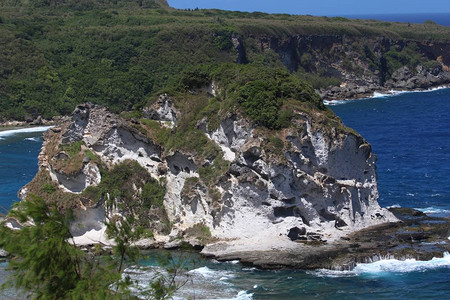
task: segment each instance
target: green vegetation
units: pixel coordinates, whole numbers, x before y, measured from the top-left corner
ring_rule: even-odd
[[[151,179],[143,186],[141,194],[142,199],[143,203],[143,208],[149,209],[153,206],[156,206],[160,208],[163,208],[163,202],[165,194],[165,188],[159,184],[156,180],[152,179]]]
[[[61,150],[66,152],[69,156],[71,158],[73,158],[80,153],[81,149],[81,146],[84,145],[84,142],[80,141],[75,142],[70,144],[61,144],[60,147]]]
[[[115,240],[116,244],[112,250],[112,255],[104,252],[97,246],[92,253],[86,253],[71,244],[72,235],[69,230],[70,214],[63,214],[54,206],[50,206],[41,198],[30,196],[27,201],[18,202],[9,214],[20,222],[32,221],[34,226],[25,226],[20,230],[13,230],[8,228],[2,223],[0,227],[0,247],[6,249],[13,257],[8,264],[13,274],[8,284],[28,294],[27,298],[31,296],[36,299],[139,299],[130,293],[129,287],[133,284],[128,277],[122,276],[125,263],[136,263],[140,253],[131,244],[141,236],[141,232],[133,229],[133,218],[110,220],[107,224],[109,237]],[[166,267],[167,275],[156,276],[149,286],[143,289],[143,295],[151,299],[165,299],[171,297],[179,287],[174,278],[177,274],[177,268]]]
[[[160,220],[164,223],[168,223],[167,216],[163,206],[163,201],[166,190],[164,186],[151,177],[147,171],[135,161],[126,161],[114,166],[111,170],[102,170],[102,182],[96,187],[90,187],[83,192],[84,196],[96,197],[98,201],[105,198],[107,207],[114,206],[122,211],[129,218],[135,219],[136,228],[152,228],[153,223]]]
[[[45,184],[42,189],[44,189],[42,190],[48,194],[51,194],[55,192],[56,191],[56,187],[54,185],[50,184]]]
[[[57,158],[53,166],[57,171],[70,175],[72,174],[76,174],[83,168],[84,164],[83,162],[85,158],[89,158],[90,160],[99,164],[101,162],[100,158],[88,149],[83,141],[77,141],[72,143],[66,144],[62,144],[54,145],[53,148],[50,144],[48,147],[50,153],[48,153],[50,158]],[[61,152],[66,155],[59,156]]]
[[[384,56],[386,60],[388,72],[391,74],[395,71],[403,66],[407,66],[413,70],[417,65],[422,64],[428,66],[436,66],[437,62],[435,61],[429,61],[425,60],[419,52],[417,44],[413,42],[409,42],[404,48],[400,50],[396,47],[392,47]]]
[[[185,230],[185,235],[189,237],[195,237],[199,239],[201,241],[205,242],[212,239],[210,230],[206,225],[198,223],[193,226]]]
[[[199,168],[199,173],[200,177],[204,182],[207,186],[213,186],[220,177],[225,174],[225,173],[229,168],[229,162],[220,157],[217,157],[214,161],[212,165],[208,166],[203,166]]]
[[[262,50],[261,37],[267,36],[283,42],[290,36],[314,35],[345,36],[356,41],[376,37],[398,40],[435,41],[448,40],[450,29],[429,23],[423,24],[406,24],[324,17],[277,15],[211,10],[180,11],[168,8],[165,1],[153,0],[82,1],[4,0],[0,5],[0,108],[0,120],[9,119],[27,120],[42,114],[44,118],[69,114],[78,103],[91,102],[104,105],[117,112],[140,108],[162,91],[171,92],[183,73],[188,81],[182,81],[183,85],[192,87],[205,83],[211,73],[191,74],[192,68],[200,64],[223,63],[234,64],[238,55],[233,45],[233,37],[239,36],[246,50],[245,57],[249,64],[272,68],[284,68],[280,55],[272,49]],[[316,68],[313,49],[308,49],[299,55],[299,77],[311,83],[315,88],[339,84],[339,79]],[[396,62],[404,59],[393,52],[386,56],[390,67],[396,67]],[[254,89],[266,85],[271,88],[274,82],[248,84],[246,92],[252,94]],[[274,113],[268,112],[269,124],[275,128],[283,126],[274,121]],[[279,104],[269,92],[269,104],[273,111]],[[254,105],[243,100],[242,105],[249,111]],[[262,118],[267,113],[255,112],[255,119]],[[378,69],[382,67],[376,61],[371,67]],[[139,115],[128,115],[126,117],[139,119]],[[260,100],[267,95],[256,93]]]

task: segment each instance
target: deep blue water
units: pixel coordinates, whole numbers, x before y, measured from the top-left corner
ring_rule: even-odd
[[[450,26],[450,13],[417,13],[413,14],[375,14],[353,15],[348,15],[343,17],[358,19],[371,19],[385,21],[398,22],[409,23],[407,22],[414,23],[423,23],[427,20],[431,20],[440,25],[446,26]]]
[[[396,205],[419,208],[425,211],[437,211],[448,216],[450,208],[450,88],[424,93],[407,93],[389,97],[350,101],[338,105],[330,106],[343,120],[346,124],[361,133],[372,145],[374,153],[378,156],[378,173],[380,196],[380,203],[384,206]],[[200,258],[197,254],[191,254],[195,263],[189,265],[191,278],[180,294],[180,298],[213,299],[366,299],[448,299],[450,294],[450,255],[428,262],[406,261],[402,262],[389,260],[359,266],[351,272],[336,272],[321,270],[312,272],[298,271],[271,271],[248,268],[237,263],[221,263]],[[11,136],[4,136],[0,133],[0,173],[0,204],[8,207],[16,197],[17,190],[32,178],[37,170],[37,157],[42,141],[35,138],[41,134],[18,134]],[[0,283],[5,279],[4,265],[0,264]],[[151,277],[150,272],[138,276],[141,281]],[[143,265],[153,265],[155,260],[147,259],[142,262]],[[14,291],[7,295],[14,295]]]
[[[406,93],[388,97],[353,101],[346,104],[331,106],[337,115],[341,117],[346,125],[355,129],[372,144],[373,152],[378,156],[377,167],[380,197],[379,201],[382,206],[398,205],[422,209],[429,212],[433,211],[450,212],[450,102],[450,89],[443,89],[430,92]]]
[[[31,180],[38,170],[37,159],[40,149],[42,145],[41,132],[9,132],[0,132],[0,212],[5,212],[4,210],[9,208],[13,202],[18,200],[17,195],[18,190]]]

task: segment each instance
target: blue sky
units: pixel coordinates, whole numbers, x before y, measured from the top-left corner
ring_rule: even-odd
[[[216,8],[228,10],[250,11],[257,11],[275,13],[323,15],[333,16],[338,15],[373,14],[380,14],[419,13],[450,13],[450,0],[167,0],[172,7],[179,8]]]

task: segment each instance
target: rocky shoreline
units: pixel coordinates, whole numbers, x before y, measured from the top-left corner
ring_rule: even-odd
[[[328,269],[341,271],[352,270],[358,263],[370,263],[385,259],[396,259],[401,260],[412,259],[427,261],[437,257],[443,257],[444,253],[450,252],[450,218],[430,216],[420,211],[410,208],[391,208],[389,209],[400,221],[373,226],[350,234],[330,243],[319,241],[297,239],[295,246],[286,248],[282,247],[264,251],[252,249],[253,245],[249,245],[245,251],[230,251],[224,247],[223,241],[217,243],[204,246],[198,244],[196,239],[186,240],[171,244],[159,243],[153,240],[141,240],[135,245],[142,250],[157,249],[175,250],[192,249],[197,251],[206,258],[215,259],[222,262],[238,260],[241,264],[262,269],[298,269],[305,270]],[[0,248],[0,261],[7,261],[9,253]],[[96,243],[78,246],[85,251],[89,251]],[[103,244],[104,251],[109,251],[110,245]],[[233,245],[233,240],[227,242]]]
[[[242,264],[264,269],[318,269],[351,270],[359,263],[368,263],[384,259],[396,259],[403,260],[413,258],[419,260],[430,260],[434,257],[442,257],[444,252],[450,252],[450,219],[429,216],[419,211],[408,208],[391,208],[390,211],[402,221],[395,223],[389,223],[375,226],[358,231],[329,244],[325,243],[304,243],[298,240],[298,247],[285,250],[224,252],[220,252],[221,244],[219,243],[207,251],[203,250],[202,255],[222,261],[239,260]]]
[[[55,124],[55,120],[47,120],[43,119],[39,117],[32,121],[25,121],[11,120],[0,122],[0,131],[10,130],[24,128],[30,128],[38,126],[50,126]]]
[[[331,86],[325,89],[315,90],[323,99],[328,101],[337,100],[353,100],[373,97],[374,94],[394,94],[397,92],[411,92],[432,90],[436,88],[446,88],[450,87],[450,73],[447,69],[439,68],[428,70],[419,65],[415,70],[411,70],[406,65],[396,71],[389,80],[381,84],[372,78],[350,78],[346,80],[339,86]]]

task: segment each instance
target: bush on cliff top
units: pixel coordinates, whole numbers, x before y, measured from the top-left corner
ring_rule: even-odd
[[[267,68],[263,66],[252,65],[219,64],[221,65],[203,65],[194,67],[182,73],[179,89],[188,90],[203,87],[214,81],[220,90],[219,103],[214,100],[208,101],[216,106],[214,110],[210,104],[203,109],[210,111],[204,115],[210,116],[215,114],[226,115],[226,111],[236,106],[241,109],[249,118],[258,124],[270,129],[281,129],[289,126],[292,115],[292,107],[283,107],[287,100],[291,99],[300,103],[310,103],[317,109],[321,110],[326,109],[322,101],[309,84],[284,69],[278,68]]]

